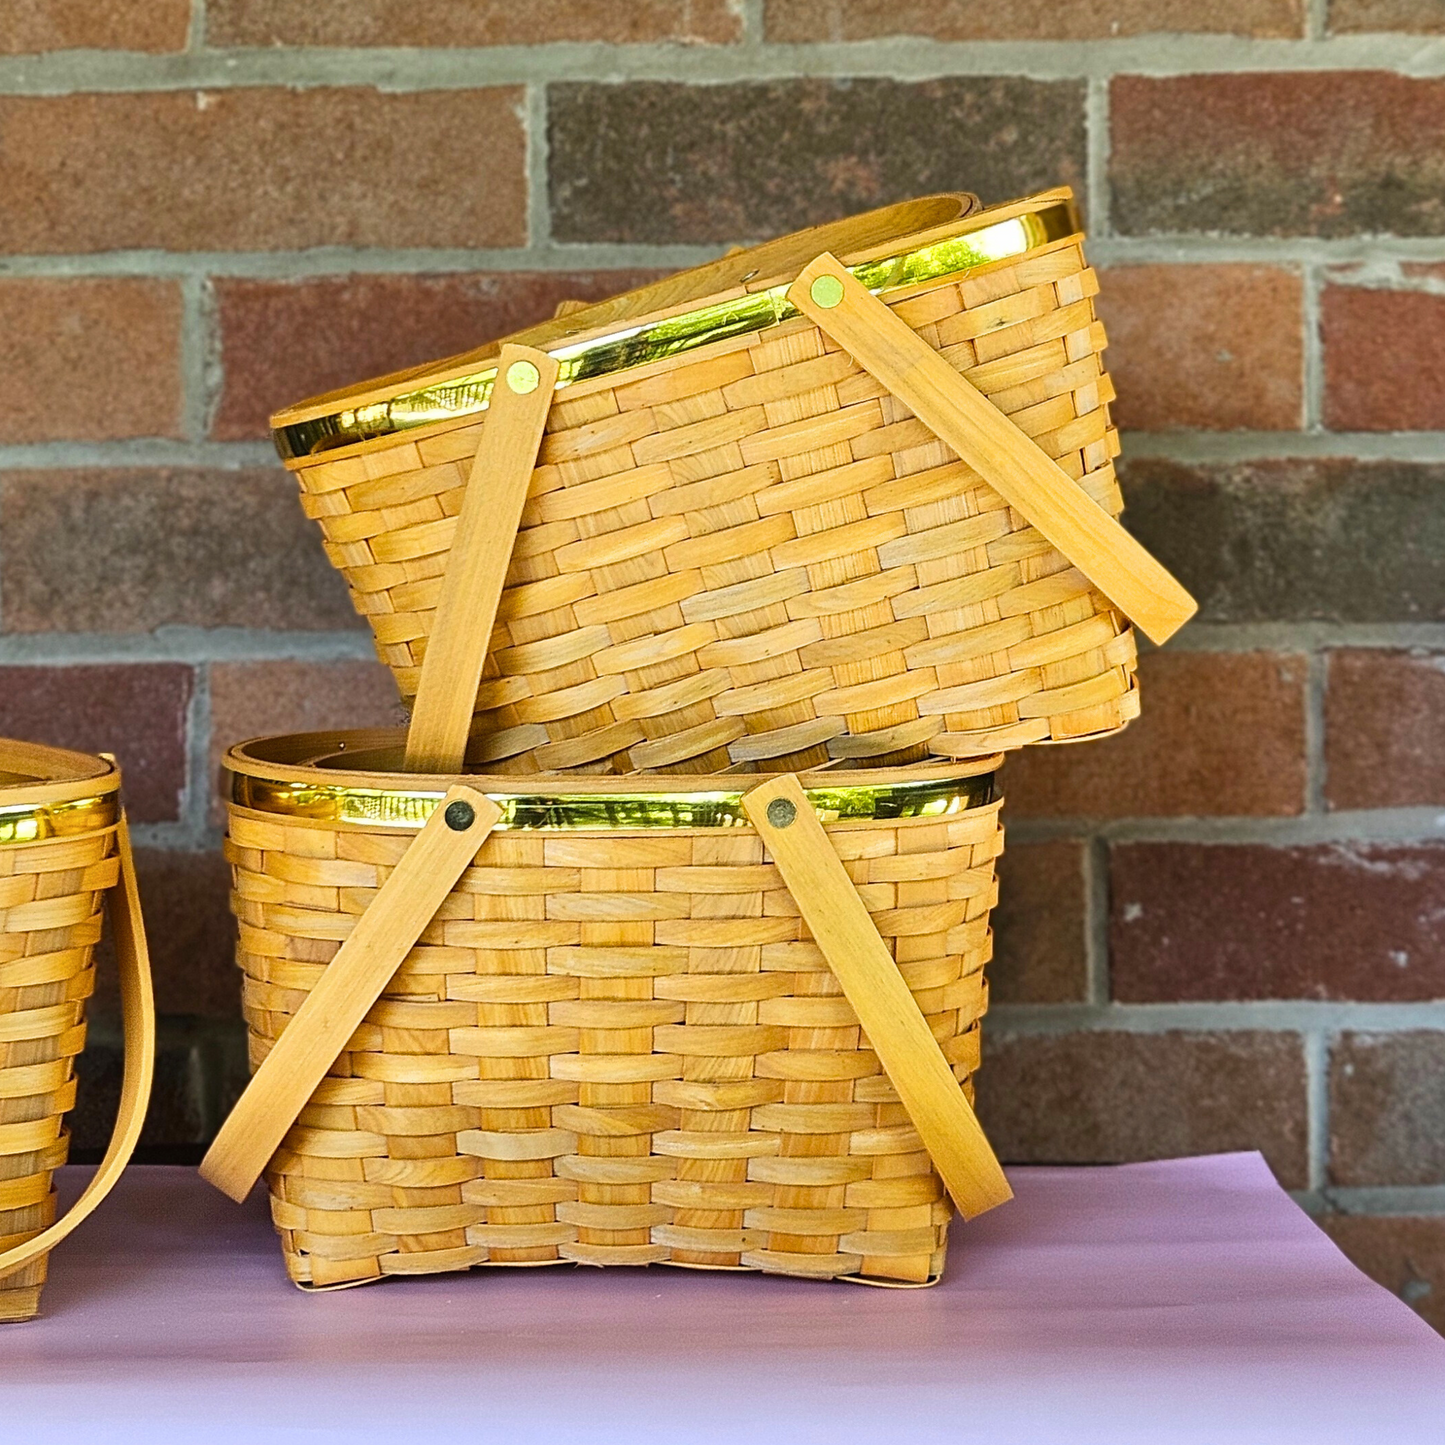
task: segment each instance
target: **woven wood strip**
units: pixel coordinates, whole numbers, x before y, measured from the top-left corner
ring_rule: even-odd
[[[677,358],[566,388],[551,411],[479,692],[470,758],[494,771],[800,769],[842,758],[897,764],[933,754],[963,756],[1114,731],[1138,713],[1133,632],[1121,615],[987,484],[804,317]],[[1074,236],[953,280],[883,298],[1113,516],[1121,512],[1103,328],[1093,313],[1097,279]],[[476,419],[295,464],[304,500],[406,700],[414,696],[465,480],[483,428]]]
[[[950,1209],[928,1157],[757,835],[749,828],[674,829],[633,832],[498,832],[489,838],[287,1136],[268,1173],[274,1218],[292,1279],[321,1287],[485,1265],[653,1263],[921,1283],[941,1274]],[[1001,831],[995,803],[944,817],[830,824],[828,834],[954,1071],[967,1090],[977,1066]],[[253,1066],[264,1056],[412,840],[407,832],[262,814],[232,805],[227,840]]]

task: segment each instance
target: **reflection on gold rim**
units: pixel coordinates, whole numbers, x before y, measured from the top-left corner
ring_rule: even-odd
[[[559,361],[558,390],[582,380],[622,371],[684,353],[709,344],[756,331],[801,315],[785,297],[790,281],[771,288],[718,302],[677,316],[625,327],[600,337],[549,347],[549,354]],[[485,411],[497,371],[494,365],[467,376],[410,391],[371,404],[275,429],[272,436],[283,461],[295,460],[339,447]],[[874,293],[960,276],[982,265],[1013,257],[1076,232],[1079,226],[1072,204],[1062,202],[882,260],[862,262],[847,269]]]
[[[0,805],[0,845],[33,843],[57,837],[78,835],[111,827],[116,822],[116,795],[112,793],[105,796],[52,804]]]
[[[743,789],[689,793],[487,794],[502,809],[501,830],[614,830],[743,828],[752,827],[742,808]],[[232,798],[237,807],[329,823],[420,829],[444,797],[442,791],[360,787],[340,784],[291,782],[233,774]],[[807,797],[824,822],[952,816],[995,801],[993,773],[959,779],[896,782],[877,786],[822,787],[807,789]]]

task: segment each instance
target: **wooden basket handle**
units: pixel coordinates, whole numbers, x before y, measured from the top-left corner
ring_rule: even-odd
[[[789,300],[906,406],[988,483],[1153,641],[1161,644],[1195,613],[1198,605],[1178,581],[1008,418],[826,251],[805,267],[787,293]]]
[[[482,794],[461,784],[450,788],[260,1065],[200,1165],[201,1176],[236,1201],[243,1201],[316,1089],[501,817],[501,810]]]
[[[967,1219],[1011,1199],[1012,1192],[977,1118],[795,775],[780,775],[745,794],[742,806],[762,838],[807,925],[839,983],[952,1198]]]
[[[126,815],[122,811],[117,826],[117,846],[120,862],[119,886],[111,891],[109,902],[118,968],[123,1019],[124,1061],[119,1107],[109,1144],[96,1172],[72,1208],[60,1219],[26,1242],[0,1253],[0,1277],[6,1276],[49,1252],[94,1212],[116,1184],[134,1152],[143,1125],[152,1085],[156,1043],[156,1026],[149,958]]]
[[[404,767],[408,772],[461,773],[480,679],[497,609],[557,379],[559,363],[544,352],[511,344],[502,348],[479,447],[471,469],[443,583],[435,621],[427,643],[408,733]]]

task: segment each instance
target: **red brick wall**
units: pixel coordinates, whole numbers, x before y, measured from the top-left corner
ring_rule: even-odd
[[[259,731],[391,721],[394,696],[265,439],[267,411],[300,395],[465,347],[550,313],[560,296],[597,296],[743,241],[934,188],[966,186],[994,201],[1067,180],[1087,210],[1120,399],[1130,524],[1199,594],[1203,614],[1167,653],[1144,659],[1145,719],[1117,741],[1022,756],[1006,771],[1012,821],[981,1100],[992,1134],[1011,1160],[1116,1160],[1254,1146],[1365,1266],[1445,1324],[1445,130],[1445,19],[1434,0],[538,0],[0,0],[0,729],[121,753],[140,837],[166,1030],[151,1155],[195,1148],[215,1126],[242,1072],[213,787],[222,745]],[[80,1133],[93,1146],[115,1078],[114,1025],[103,999]]]

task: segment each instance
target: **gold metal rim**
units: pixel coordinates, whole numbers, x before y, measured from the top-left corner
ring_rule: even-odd
[[[742,806],[745,788],[725,788],[673,793],[621,790],[588,794],[541,792],[534,787],[510,793],[487,790],[486,795],[503,811],[498,830],[618,831],[672,829],[751,828]],[[232,803],[248,810],[333,824],[420,830],[442,800],[444,791],[420,788],[272,779],[237,773],[233,775]],[[995,802],[993,772],[968,777],[839,787],[813,786],[805,792],[824,823],[948,817]]]
[[[584,380],[620,372],[685,353],[715,342],[764,329],[801,315],[785,297],[791,281],[721,301],[675,316],[626,326],[574,343],[563,341],[546,348],[559,364],[557,390]],[[397,394],[381,401],[276,427],[272,436],[283,461],[296,461],[341,447],[477,414],[487,409],[497,370],[494,364],[467,375]],[[1062,200],[1033,211],[981,226],[911,250],[847,267],[874,294],[960,277],[980,267],[1020,255],[1078,232],[1077,214],[1069,201]]]
[[[0,804],[0,846],[26,844],[100,831],[113,826],[117,815],[117,795],[112,792],[104,795],[48,804]]]

